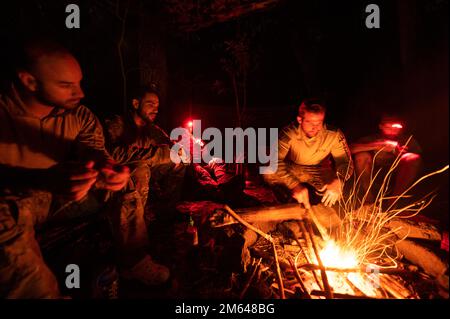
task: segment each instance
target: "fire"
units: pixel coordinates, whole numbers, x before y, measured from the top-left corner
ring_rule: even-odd
[[[354,289],[349,286],[347,282],[349,281],[367,296],[373,297],[377,296],[377,287],[372,281],[370,277],[366,276],[362,273],[357,272],[353,273],[339,273],[332,271],[328,271],[327,276],[333,290],[336,292],[351,294],[355,293]],[[341,269],[357,269],[361,263],[358,260],[356,251],[346,248],[341,247],[334,241],[330,240],[326,242],[325,246],[319,254],[322,261],[325,267]]]
[[[337,268],[344,269],[350,269],[358,267],[357,255],[354,251],[347,249],[340,248],[334,241],[330,240],[326,242],[325,246],[319,254],[323,264],[327,267]]]

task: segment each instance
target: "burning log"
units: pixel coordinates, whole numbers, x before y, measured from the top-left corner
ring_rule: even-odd
[[[312,243],[308,240],[307,231],[303,222],[300,222],[298,223],[302,232],[302,236],[305,240],[309,251],[312,251]],[[321,284],[315,271],[312,271],[314,278],[319,288],[320,287],[321,289],[325,289],[324,288]],[[307,253],[306,254],[306,249],[301,246],[300,246],[304,255],[306,260],[311,264],[311,259]]]
[[[306,288],[300,276],[297,268],[294,263],[291,259],[288,259],[296,279],[300,285],[302,292],[301,290],[302,295],[305,295],[307,299],[311,299],[311,297]]]
[[[324,267],[325,270],[328,271],[344,273],[367,273],[368,271],[369,270],[365,267],[357,268],[344,268],[328,267]],[[394,275],[403,275],[411,273],[411,271],[406,269],[388,268],[378,268],[377,271],[378,273]],[[321,266],[314,264],[307,264],[303,265],[297,267],[302,268],[306,270],[319,270]]]
[[[389,294],[398,299],[406,299],[410,297],[412,295],[411,292],[402,285],[395,280],[388,276],[382,274],[378,276],[380,284],[384,289],[386,289]]]
[[[346,294],[338,293],[334,293],[334,297],[338,299],[378,299],[380,298],[376,298],[364,296],[359,296]],[[326,296],[326,292],[314,290],[310,292],[312,296]]]
[[[332,299],[333,297],[333,293],[329,284],[328,279],[324,266],[320,257],[318,249],[315,241],[314,238],[313,232],[310,224],[309,223],[307,224],[308,228],[307,227],[308,232],[316,258],[320,267],[321,275],[325,292],[327,298]]]

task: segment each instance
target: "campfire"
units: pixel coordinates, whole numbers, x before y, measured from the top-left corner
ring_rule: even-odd
[[[419,213],[431,203],[433,196],[429,194],[421,199],[402,206],[394,205],[401,200],[410,198],[409,192],[422,180],[446,170],[447,167],[427,175],[417,181],[400,196],[392,199],[386,196],[389,177],[395,167],[385,176],[375,203],[369,205],[355,196],[357,189],[357,181],[347,198],[341,201],[339,212],[319,204],[307,211],[296,204],[290,204],[266,208],[233,210],[226,205],[222,218],[215,217],[215,227],[239,223],[261,236],[251,248],[252,261],[247,272],[249,274],[240,294],[241,299],[245,296],[252,283],[261,280],[268,280],[274,295],[280,298],[305,298],[312,299],[335,298],[343,299],[362,298],[381,298],[413,299],[443,297],[438,292],[436,282],[440,282],[448,290],[448,267],[433,254],[422,247],[411,243],[410,238],[423,238],[437,241],[441,239],[440,233],[434,227],[410,223],[409,219]],[[279,225],[277,231],[267,234],[252,225],[256,221],[280,221],[292,219]],[[435,265],[431,267],[421,260],[427,260]],[[414,257],[423,254],[419,259]]]

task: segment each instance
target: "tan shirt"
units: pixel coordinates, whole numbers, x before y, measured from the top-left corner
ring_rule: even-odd
[[[8,95],[0,95],[0,164],[15,167],[35,169],[44,169],[61,162],[72,160],[104,160],[110,158],[104,147],[104,139],[101,124],[94,114],[86,106],[79,106],[71,110],[65,110],[57,109],[44,118],[40,119],[27,112],[24,104],[16,90],[13,87]]]
[[[278,167],[277,174],[283,181],[288,188],[292,189],[300,183],[289,171],[289,163],[301,165],[318,165],[330,155],[334,159],[336,170],[341,179],[348,179],[353,172],[353,165],[350,151],[343,133],[337,129],[330,129],[325,126],[314,138],[308,138],[298,124],[294,123],[284,128],[280,133],[278,141]]]

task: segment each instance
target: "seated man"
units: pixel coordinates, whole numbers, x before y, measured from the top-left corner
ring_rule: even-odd
[[[278,170],[271,174],[267,174],[263,177],[269,185],[281,187],[290,191],[291,196],[308,209],[310,205],[309,192],[307,186],[319,193],[323,194],[322,203],[327,206],[332,206],[341,197],[342,183],[348,179],[353,173],[353,166],[351,156],[344,135],[340,130],[329,127],[324,124],[326,107],[319,99],[306,99],[301,104],[298,111],[297,121],[284,128],[281,132],[278,139]]]
[[[151,186],[151,197],[163,200],[177,201],[181,195],[181,188],[185,171],[185,165],[173,163],[170,156],[171,148],[173,144],[166,132],[154,123],[159,111],[159,94],[153,86],[143,86],[131,91],[130,110],[123,116],[115,116],[106,120],[107,142],[107,148],[117,162],[132,164],[136,169],[132,177],[142,197],[144,208],[147,203],[147,199],[149,195],[149,183]]]
[[[363,196],[367,191],[371,182],[370,178],[373,165],[375,165],[374,175],[379,168],[388,169],[392,166],[395,159],[399,156],[399,164],[395,171],[394,180],[391,191],[391,196],[398,196],[410,186],[415,180],[419,172],[422,163],[421,156],[421,149],[416,140],[412,138],[406,146],[409,137],[403,134],[403,124],[398,118],[390,116],[383,116],[379,124],[380,133],[361,138],[351,145],[351,151],[354,156],[357,178],[360,177],[360,191]],[[372,203],[375,195],[369,192],[366,201],[368,203]]]
[[[0,298],[57,298],[61,295],[55,277],[43,260],[34,232],[34,226],[56,219],[60,220],[79,215],[98,212],[103,205],[105,198],[124,188],[129,179],[129,168],[114,162],[105,149],[102,127],[94,114],[86,107],[79,104],[84,95],[80,85],[82,73],[78,62],[68,50],[49,40],[35,39],[25,43],[20,54],[16,54],[15,75],[7,92],[0,95],[0,247],[1,255],[0,261]],[[134,253],[133,259],[123,260],[122,272],[146,281],[144,269],[148,269],[147,258],[139,243],[132,241],[122,241],[122,249]],[[128,218],[129,223],[138,224],[138,218]],[[117,227],[115,236],[125,238]],[[112,213],[111,218],[122,219]]]

